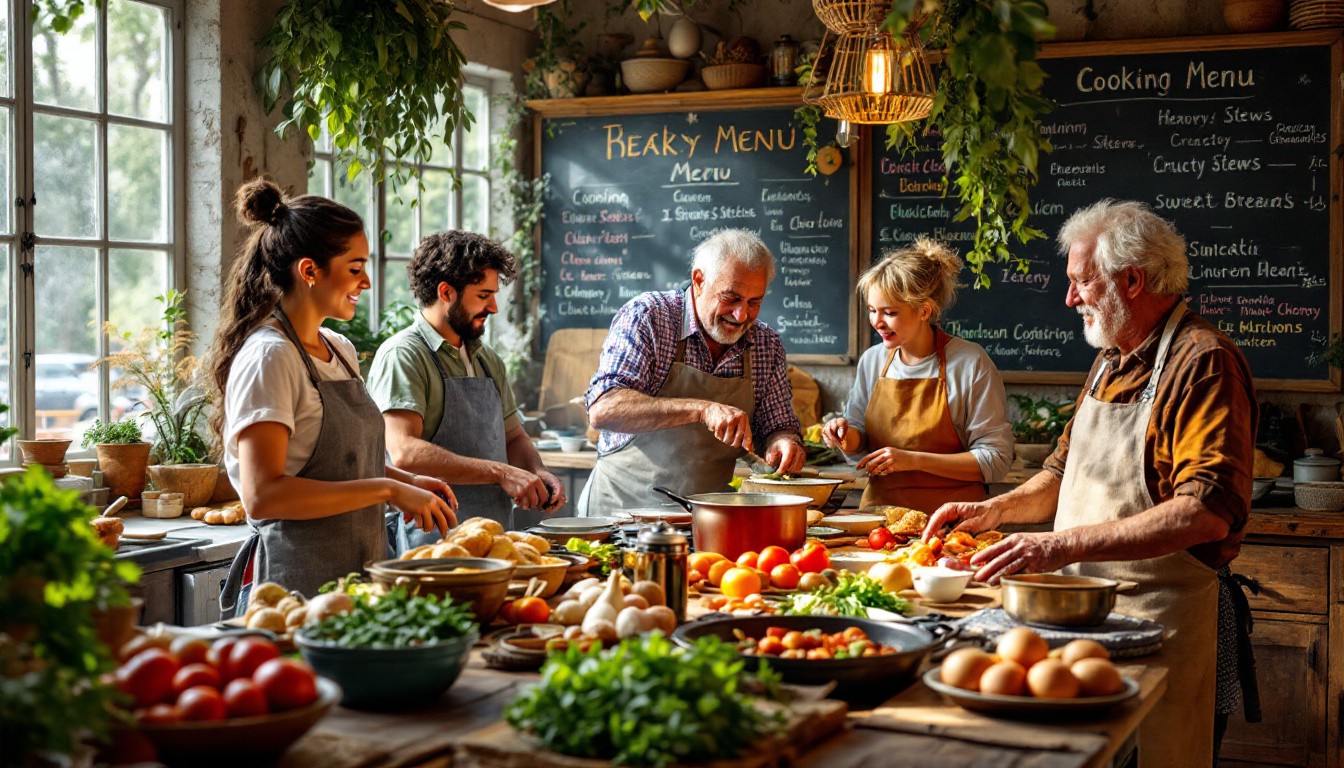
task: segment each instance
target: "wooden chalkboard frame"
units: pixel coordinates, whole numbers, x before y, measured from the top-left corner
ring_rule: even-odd
[[[1039,58],[1058,58],[1136,54],[1175,53],[1284,47],[1330,46],[1331,51],[1331,83],[1339,83],[1344,67],[1344,34],[1337,30],[1322,30],[1256,34],[1157,39],[1061,43],[1043,45]],[[1344,188],[1344,166],[1333,150],[1330,155],[1329,285],[1333,287],[1329,309],[1329,332],[1332,338],[1344,329],[1344,207],[1340,194]],[[1328,379],[1292,379],[1254,378],[1256,389],[1325,392],[1341,391],[1341,371],[1330,367]],[[1004,382],[1025,384],[1082,385],[1087,372],[1044,372],[1003,370]],[[874,141],[883,141],[883,132],[866,127],[860,144],[859,181],[863,190],[871,189]],[[1339,86],[1331,90],[1330,148],[1339,147],[1344,139],[1344,109]],[[856,229],[861,230],[862,265],[872,261],[872,208],[870,204],[858,214],[863,218]],[[869,334],[863,333],[859,342],[865,350],[870,344]]]
[[[533,174],[539,177],[542,172],[543,120],[568,117],[595,117],[687,111],[738,111],[760,108],[796,107],[802,105],[802,87],[767,88],[645,95],[539,100],[527,101],[526,106],[533,110]],[[809,354],[788,354],[790,363],[824,365],[846,365],[855,363],[862,343],[856,288],[861,249],[860,224],[871,216],[859,210],[861,192],[860,177],[865,172],[852,148],[846,161],[850,164],[849,288],[850,304],[847,353],[839,355]],[[538,224],[533,233],[536,252],[541,253],[541,229]]]

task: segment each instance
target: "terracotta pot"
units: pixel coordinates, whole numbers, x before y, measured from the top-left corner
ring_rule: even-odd
[[[138,500],[147,483],[146,470],[152,445],[147,442],[124,444],[96,444],[96,451],[104,476],[104,481],[112,497],[126,496],[130,500]]]
[[[219,469],[218,478],[214,490],[208,502],[209,505],[221,504],[239,500],[239,494],[232,484],[225,469],[222,465]]]
[[[20,440],[16,441],[23,454],[24,464],[35,463],[49,465],[56,465],[63,464],[65,455],[71,441],[67,439],[40,439],[36,440]]]
[[[188,508],[206,505],[215,489],[219,476],[219,469],[217,464],[176,464],[172,465],[154,465],[147,468],[157,490],[174,493],[182,493],[184,497],[183,505]]]
[[[1289,4],[1287,0],[1223,0],[1223,17],[1230,31],[1241,33],[1265,32],[1282,29],[1286,23]]]

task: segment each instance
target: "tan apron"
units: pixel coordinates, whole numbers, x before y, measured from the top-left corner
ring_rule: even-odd
[[[953,424],[948,398],[945,349],[950,336],[935,328],[935,340],[939,366],[937,379],[888,379],[887,372],[899,350],[892,348],[873,388],[865,414],[865,430],[870,451],[886,447],[936,454],[957,454],[967,450]],[[973,502],[985,500],[986,494],[983,483],[958,480],[920,471],[901,471],[870,479],[862,498],[862,505],[899,505],[930,513],[945,503],[955,501]]]
[[[692,423],[673,428],[638,434],[621,448],[599,457],[585,490],[587,509],[579,513],[601,517],[615,511],[661,506],[669,500],[649,490],[651,485],[660,485],[684,495],[729,491],[735,463],[745,451],[724,444],[702,423]],[[755,401],[752,383],[750,349],[743,347],[743,373],[741,377],[721,378],[683,363],[686,343],[684,339],[677,344],[674,360],[668,375],[655,397],[702,399],[738,408],[750,419],[754,413]]]
[[[1162,654],[1169,662],[1167,691],[1139,728],[1140,763],[1144,768],[1212,766],[1216,667],[1218,589],[1215,572],[1185,550],[1168,555],[1138,561],[1088,562],[1067,566],[1063,572],[1138,582],[1138,589],[1117,596],[1115,611],[1156,621],[1166,626]],[[1154,406],[1153,399],[1167,360],[1170,344],[1186,306],[1181,302],[1171,314],[1160,340],[1150,381],[1135,403],[1107,403],[1093,397],[1107,366],[1103,363],[1074,417],[1065,471],[1060,490],[1054,530],[1113,522],[1145,511],[1155,506],[1145,481],[1145,436]]]

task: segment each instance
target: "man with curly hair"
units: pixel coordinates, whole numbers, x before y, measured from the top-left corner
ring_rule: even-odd
[[[462,517],[484,516],[514,530],[528,523],[518,518],[515,508],[552,512],[566,502],[561,482],[546,469],[522,427],[522,416],[499,354],[481,341],[487,318],[497,312],[496,297],[501,283],[510,283],[516,274],[515,257],[498,244],[472,232],[453,230],[424,237],[408,267],[411,289],[421,307],[411,326],[398,332],[377,350],[367,386],[384,415],[386,442],[394,466],[442,479],[453,487]],[[397,537],[398,553],[436,539],[404,524]]]

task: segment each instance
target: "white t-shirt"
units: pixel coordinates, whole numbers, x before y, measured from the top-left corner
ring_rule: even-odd
[[[245,428],[258,422],[276,422],[284,425],[290,431],[285,466],[286,475],[297,475],[310,459],[319,436],[323,411],[321,400],[309,377],[298,348],[279,330],[269,325],[262,325],[247,338],[233,361],[224,398],[224,430],[226,470],[234,487],[242,489],[238,455],[238,435]],[[321,328],[320,332],[351,367],[356,367],[357,353],[350,341],[330,329]],[[350,379],[350,375],[340,361],[334,356],[326,362],[314,357],[313,362],[320,378],[325,381]]]

